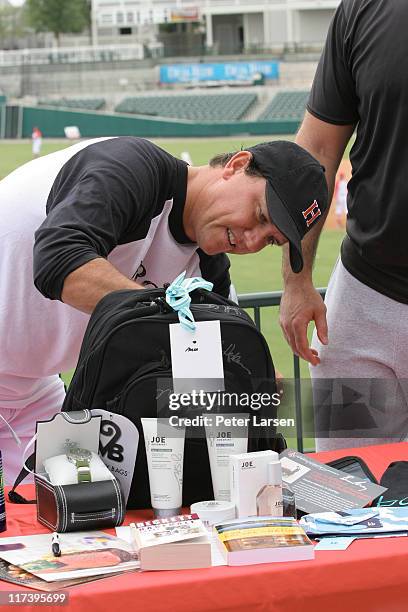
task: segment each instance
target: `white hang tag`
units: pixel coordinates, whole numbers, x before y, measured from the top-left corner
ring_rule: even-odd
[[[184,329],[179,323],[170,325],[170,342],[174,388],[174,393],[188,393],[194,390],[213,391],[223,391],[225,387],[221,337],[220,322],[216,321],[205,321],[196,323],[196,328],[194,332]]]
[[[93,416],[101,416],[99,451],[100,456],[104,463],[119,482],[124,498],[126,504],[128,499],[134,471],[139,440],[139,433],[134,423],[124,416],[112,413],[102,409],[92,409],[91,411]]]

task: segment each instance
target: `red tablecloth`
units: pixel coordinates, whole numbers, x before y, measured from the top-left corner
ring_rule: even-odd
[[[73,612],[143,611],[150,612],[210,612],[216,611],[228,612],[270,611],[277,612],[348,612],[408,612],[408,537],[356,541],[345,551],[318,551],[314,561],[269,564],[238,567],[221,567],[188,571],[131,573],[69,588],[70,599],[68,608],[49,606],[45,609],[66,610]],[[408,460],[408,444],[400,443],[383,446],[327,452],[315,456],[324,462],[348,454],[360,455],[365,460],[376,476],[380,477],[392,460]],[[1,535],[8,536],[21,534],[50,533],[35,520],[35,505],[7,505],[7,531]],[[0,591],[25,591],[22,587],[0,581]],[[148,512],[130,511],[127,515],[127,523],[138,518],[150,516]],[[33,491],[22,487],[22,493],[28,495]],[[38,609],[25,604],[24,610]]]

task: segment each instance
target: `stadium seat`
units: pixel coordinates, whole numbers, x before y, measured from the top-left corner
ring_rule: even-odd
[[[56,100],[47,100],[45,99],[39,100],[38,105],[41,106],[45,106],[61,108],[68,108],[72,109],[93,111],[96,110],[100,110],[104,108],[106,102],[104,98],[86,99],[69,99],[64,98]]]
[[[258,118],[258,120],[273,120],[275,119],[284,121],[287,120],[297,120],[301,121],[303,117],[309,92],[307,91],[286,91],[277,93],[267,107]]]
[[[235,121],[240,120],[257,100],[257,95],[253,93],[236,93],[232,94],[216,94],[192,95],[150,96],[130,97],[123,100],[116,106],[115,112],[135,114],[203,121]]]

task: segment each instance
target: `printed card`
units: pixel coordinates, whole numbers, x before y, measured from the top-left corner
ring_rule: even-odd
[[[104,463],[120,483],[126,504],[128,499],[133,476],[139,440],[139,434],[135,424],[123,415],[114,414],[102,409],[92,409],[92,414],[102,417],[100,432],[99,453]]]

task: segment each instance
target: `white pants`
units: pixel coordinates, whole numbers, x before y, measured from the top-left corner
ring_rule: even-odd
[[[312,345],[319,352],[321,364],[310,368],[313,386],[317,451],[399,441],[405,439],[408,432],[408,306],[387,297],[361,283],[347,271],[339,259],[329,282],[326,298],[329,345],[323,346],[319,341],[315,330]]]
[[[0,419],[0,448],[2,457],[5,485],[12,485],[23,464],[23,453],[27,445],[34,435],[36,430],[36,422],[51,419],[54,414],[60,411],[65,395],[63,382],[55,375],[55,384],[46,386],[46,394],[38,398],[24,407],[16,408],[4,407],[4,402],[2,407],[0,396],[0,413],[13,429],[22,442],[19,447],[8,427]],[[34,451],[34,445],[25,452],[25,459]],[[24,483],[33,481],[29,474]]]

